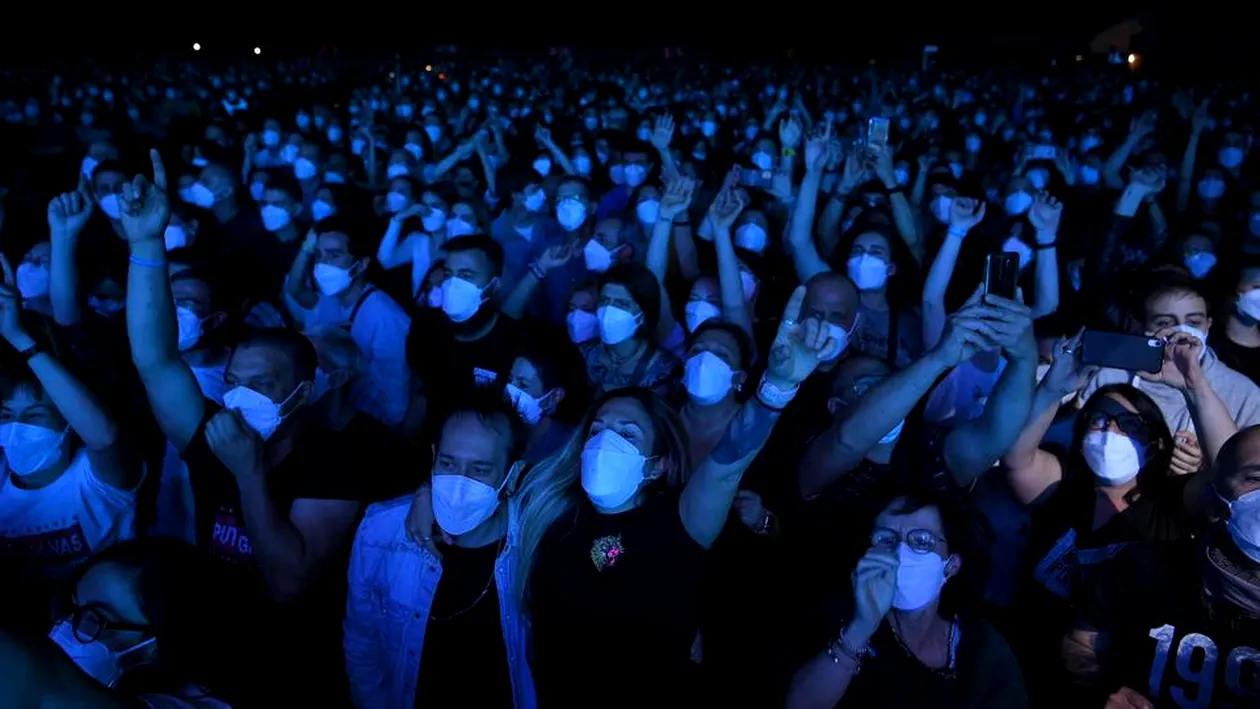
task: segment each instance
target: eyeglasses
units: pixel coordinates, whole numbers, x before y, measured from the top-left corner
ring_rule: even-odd
[[[1107,429],[1110,423],[1114,421],[1121,432],[1132,438],[1141,438],[1146,435],[1147,429],[1145,420],[1138,414],[1130,412],[1116,413],[1092,412],[1087,416],[1087,431],[1101,431]]]
[[[94,642],[106,631],[131,631],[146,632],[151,631],[151,626],[144,624],[136,624],[107,620],[99,609],[89,606],[77,606],[71,599],[63,598],[59,601],[54,601],[53,614],[54,620],[58,621],[69,618],[75,638],[83,644]]]
[[[931,531],[923,529],[912,529],[905,534],[904,541],[915,553],[924,554],[935,551],[938,545],[943,545],[944,540]],[[902,535],[895,530],[887,528],[879,528],[872,533],[871,542],[873,546],[883,548],[896,548],[903,539]]]

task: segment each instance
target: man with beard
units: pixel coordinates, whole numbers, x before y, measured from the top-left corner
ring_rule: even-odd
[[[1074,679],[1097,693],[1098,707],[1106,696],[1107,707],[1177,707],[1255,706],[1260,700],[1260,425],[1238,431],[1220,450],[1214,472],[1203,474],[1204,502],[1212,522],[1198,538],[1185,544],[1164,542],[1126,545],[1101,565],[1100,574],[1092,577],[1079,606],[1082,616],[1063,644],[1064,660]]]
[[[498,304],[503,264],[503,249],[487,235],[468,235],[448,240],[444,245],[447,255],[443,268],[444,280],[441,287],[441,311],[433,310],[434,318],[416,318],[408,335],[407,354],[412,371],[423,380],[427,402],[426,421],[442,420],[455,403],[479,387],[502,387],[508,378],[518,349],[518,343],[530,325],[501,313]]]

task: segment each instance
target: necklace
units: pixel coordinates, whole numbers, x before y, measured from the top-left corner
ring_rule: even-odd
[[[448,616],[442,617],[430,614],[430,620],[434,622],[444,622],[452,620],[465,614],[475,608],[487,594],[490,587],[494,582],[498,558],[502,551],[504,540],[500,540],[495,556],[495,562],[491,566],[491,573],[485,585],[479,595],[468,605],[462,609]]]
[[[955,620],[951,620],[948,629],[948,662],[946,668],[927,668],[931,671],[947,679],[953,679],[955,675],[956,628],[957,624]],[[891,629],[895,639],[902,650],[911,658],[923,664],[904,641],[897,628],[897,624],[890,617],[888,625]]]

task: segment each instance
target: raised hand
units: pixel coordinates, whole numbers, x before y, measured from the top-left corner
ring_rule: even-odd
[[[1162,171],[1155,168],[1143,168],[1130,171],[1129,180],[1129,185],[1139,190],[1146,196],[1150,196],[1156,194],[1162,190],[1166,183],[1166,179]]]
[[[1097,368],[1083,365],[1081,358],[1082,329],[1073,338],[1060,338],[1054,348],[1052,364],[1039,384],[1040,387],[1059,399],[1078,392],[1097,370]]]
[[[797,386],[815,370],[821,361],[832,356],[841,345],[830,334],[830,330],[823,321],[812,317],[798,322],[805,297],[806,287],[802,284],[796,288],[785,307],[780,325],[770,349],[766,379],[778,389],[789,390]]]
[[[573,243],[551,246],[541,255],[537,261],[537,265],[545,272],[549,272],[561,266],[566,263],[577,253],[576,242]]]
[[[831,127],[830,122],[824,121],[822,125],[814,130],[806,142],[804,155],[806,171],[812,175],[821,175],[825,170],[830,157],[831,136]]]
[[[984,296],[983,301],[985,305],[997,311],[996,316],[989,320],[995,332],[993,339],[1012,359],[1035,359],[1037,355],[1037,348],[1032,326],[1031,310],[1023,303],[1022,292],[1017,290],[1017,300],[1010,300],[989,294]]]
[[[430,210],[429,206],[421,202],[417,202],[410,205],[392,216],[390,220],[401,222],[409,218],[417,216],[427,216]]]
[[[1042,191],[1037,194],[1029,211],[1029,221],[1033,226],[1039,243],[1049,243],[1053,241],[1059,228],[1063,207],[1061,203],[1046,192]]]
[[[895,172],[892,157],[892,149],[889,145],[882,146],[871,146],[867,152],[866,161],[867,168],[872,171],[887,189],[893,189],[897,186]]]
[[[781,121],[779,125],[779,138],[782,149],[795,149],[800,143],[802,132],[802,127],[800,122],[794,117],[790,117]]]
[[[658,218],[671,221],[690,207],[697,181],[687,177],[680,177],[667,184],[665,192],[662,196],[659,207]]]
[[[965,197],[958,197],[953,200],[949,217],[949,229],[965,234],[983,220],[986,212],[985,202]]]
[[[856,151],[849,154],[845,159],[840,182],[837,189],[841,194],[848,194],[859,185],[862,183],[866,170],[865,166],[860,155],[860,151]]]
[[[1200,339],[1187,333],[1165,328],[1155,333],[1154,337],[1165,342],[1163,362],[1159,372],[1153,373],[1142,371],[1137,375],[1146,380],[1162,382],[1181,391],[1186,391],[1194,385],[1203,381],[1203,374],[1200,363],[1204,345]]]
[[[1170,465],[1171,471],[1176,475],[1186,475],[1198,472],[1203,463],[1203,454],[1196,435],[1192,431],[1185,430],[1177,432],[1174,438],[1174,445]]]
[[[1135,119],[1132,124],[1131,133],[1139,137],[1143,137],[1155,130],[1157,118],[1157,113],[1152,110],[1148,110]]]
[[[127,241],[133,243],[156,239],[163,239],[165,228],[169,219],[169,206],[166,193],[166,173],[160,156],[156,150],[150,150],[150,157],[153,165],[154,179],[153,183],[148,182],[143,176],[137,175],[131,183],[125,183],[120,198],[120,222]]]
[[[996,339],[997,333],[988,320],[996,316],[996,311],[982,303],[982,288],[977,288],[963,306],[948,317],[940,340],[928,355],[939,358],[940,363],[947,367],[952,367],[982,351],[997,349]]]
[[[535,140],[540,146],[549,148],[553,145],[551,133],[549,129],[540,124],[535,128],[534,135]]]
[[[675,128],[674,120],[670,114],[663,114],[655,118],[654,125],[654,129],[650,139],[652,145],[659,151],[664,151],[669,147]]]
[[[80,232],[92,213],[94,204],[90,196],[85,190],[85,186],[82,179],[79,190],[62,194],[49,201],[47,215],[51,235],[55,238],[60,236],[75,237]]]
[[[1197,106],[1191,118],[1192,133],[1196,135],[1200,134],[1208,125],[1210,121],[1209,106],[1209,101],[1205,100]]]
[[[712,220],[714,228],[729,230],[747,205],[746,200],[740,191],[733,188],[727,188],[719,192],[710,208],[708,217]]]

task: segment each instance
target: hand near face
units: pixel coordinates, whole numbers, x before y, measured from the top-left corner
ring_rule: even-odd
[[[238,411],[229,409],[222,409],[212,417],[205,427],[205,436],[211,451],[219,460],[238,480],[264,474],[263,441],[254,430],[250,428]]]

